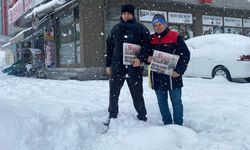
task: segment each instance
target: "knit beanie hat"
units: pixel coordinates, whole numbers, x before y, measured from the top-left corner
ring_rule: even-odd
[[[135,7],[133,5],[129,4],[125,4],[121,6],[121,13],[128,12],[132,14],[134,17],[134,11]]]
[[[164,16],[159,14],[155,14],[152,20],[152,24],[155,25],[155,23],[159,22],[163,24],[163,25],[167,27],[167,23]]]

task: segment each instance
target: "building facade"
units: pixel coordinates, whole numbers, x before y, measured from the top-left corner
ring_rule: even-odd
[[[12,23],[16,24],[20,27],[27,27],[16,35],[9,41],[11,45],[16,45],[15,52],[24,47],[29,47],[38,48],[44,51],[45,55],[45,65],[47,73],[47,77],[53,79],[76,79],[80,80],[99,79],[103,79],[107,78],[105,71],[105,40],[112,27],[120,21],[120,6],[125,3],[130,3],[136,6],[135,18],[141,22],[153,33],[151,21],[154,14],[159,13],[163,14],[166,18],[169,25],[173,30],[177,30],[184,39],[187,39],[205,34],[227,33],[240,34],[250,37],[250,2],[244,0],[240,3],[236,0],[145,0],[83,0],[50,0],[42,1],[40,5],[33,5],[24,9],[21,15],[16,18],[11,17]],[[23,6],[28,6],[26,3],[33,0],[18,0],[22,2]],[[10,9],[13,11],[15,4]]]

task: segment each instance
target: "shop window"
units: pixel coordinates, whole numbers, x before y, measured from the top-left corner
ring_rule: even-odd
[[[243,31],[243,35],[250,37],[250,29],[248,28],[249,29],[244,29]]]
[[[171,24],[170,23],[169,28],[178,32],[180,36],[181,36],[186,40],[192,38],[193,38],[194,34],[193,31],[193,27],[192,25],[178,24]]]
[[[107,10],[106,13],[107,20],[118,20],[116,21],[120,20],[121,12],[119,7],[115,8],[112,8]]]
[[[76,7],[74,10],[74,17],[75,21],[79,21],[79,7]]]
[[[72,11],[68,13],[64,13],[59,19],[59,31],[58,35],[59,39],[58,44],[59,42],[59,65],[62,66],[67,66],[74,67],[79,64],[81,63],[80,58],[80,34],[79,15],[79,11],[78,7]]]
[[[106,39],[112,28],[115,24],[119,23],[120,19],[121,13],[119,9],[120,8],[111,8],[107,10],[106,11],[106,15],[107,21],[104,23],[106,23],[105,26],[105,39]]]
[[[77,64],[80,64],[82,62],[80,61],[81,59],[80,55],[81,57],[80,52],[80,25],[78,22],[75,26],[75,30],[76,28],[75,33],[75,40],[76,38],[75,42],[76,48],[75,46],[76,52],[77,56],[76,54],[77,60]]]
[[[155,32],[153,26],[151,22],[142,22],[143,26],[144,24],[145,26],[150,32],[150,34],[156,33]]]
[[[217,34],[224,33],[224,28],[221,26],[222,27],[218,26],[203,26],[203,35],[212,34]]]
[[[234,28],[228,27],[224,27],[224,33],[234,34],[238,34],[242,35],[242,29],[240,28]]]
[[[37,48],[41,50],[44,50],[44,39],[43,35],[40,35],[34,38],[34,42],[35,48]]]
[[[120,7],[116,7],[114,8],[110,8],[106,10],[106,17],[107,19],[105,23],[105,40],[107,37],[114,25],[120,22],[121,12]],[[138,14],[137,11],[139,10],[135,10],[135,16],[137,20],[138,18],[137,19]]]

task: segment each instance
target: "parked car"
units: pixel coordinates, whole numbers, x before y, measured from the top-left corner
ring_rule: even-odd
[[[231,81],[234,79],[245,79],[250,80],[250,38],[245,36],[232,34],[215,34],[213,35],[206,35],[193,38],[186,41],[188,47],[191,53],[191,57],[189,65],[186,72],[185,71],[185,76],[196,77],[213,78],[216,76],[222,76]]]

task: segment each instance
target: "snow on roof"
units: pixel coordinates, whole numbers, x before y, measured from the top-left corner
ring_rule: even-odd
[[[226,44],[230,43],[233,44],[237,44],[242,43],[240,44],[248,43],[249,45],[250,41],[250,38],[246,36],[239,35],[233,34],[212,34],[210,35],[205,35],[192,38],[186,41],[188,44],[189,45],[195,48],[197,48],[214,43],[221,44]]]
[[[0,50],[4,51],[5,49],[6,51],[6,47],[7,48],[12,44],[9,42],[1,46]]]
[[[14,37],[10,39],[10,43],[14,43],[24,38],[24,32],[30,31],[32,28],[33,27],[29,27],[21,31]]]
[[[46,3],[34,8],[30,13],[25,16],[25,18],[31,18],[31,17],[40,13],[42,13],[48,10],[50,10],[54,8],[52,7],[56,7],[61,5],[65,3],[67,1],[65,0],[53,0],[49,1],[48,3]]]

